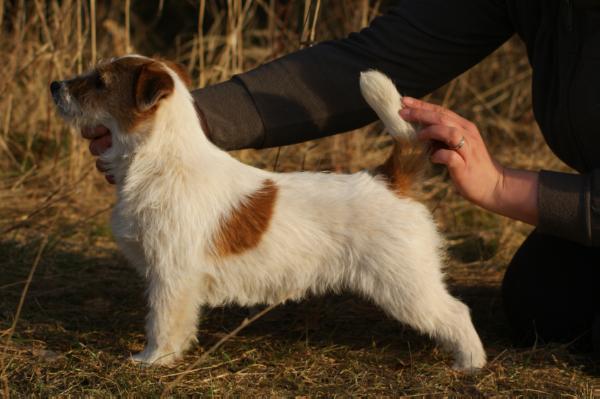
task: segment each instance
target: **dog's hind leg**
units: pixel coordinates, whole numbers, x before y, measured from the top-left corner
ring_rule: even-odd
[[[486,362],[486,355],[479,337],[472,323],[469,308],[463,303],[446,292],[445,287],[440,287],[437,292],[432,292],[430,296],[425,293],[424,297],[430,297],[423,302],[419,301],[413,312],[404,315],[403,321],[421,331],[430,335],[446,349],[452,351],[454,358],[454,368],[460,370],[469,370],[478,369],[484,366]]]
[[[146,334],[147,342],[144,350],[131,358],[135,361],[160,365],[167,365],[181,357],[183,353],[196,339],[196,335],[201,303],[199,299],[198,281],[190,276],[182,278],[172,275],[167,276],[151,272],[149,276],[148,299],[150,308],[146,322]]]
[[[410,272],[394,266],[389,267],[380,264],[371,268],[371,272],[361,277],[360,283],[362,292],[371,298],[389,314],[398,320],[432,337],[447,349],[452,351],[455,359],[454,368],[462,370],[471,370],[483,367],[486,362],[486,355],[478,335],[473,326],[468,307],[448,293],[442,279],[442,275],[437,264],[433,269],[430,265],[422,264],[414,265]],[[437,262],[437,255],[433,255],[432,261]],[[425,260],[421,256],[420,261]]]

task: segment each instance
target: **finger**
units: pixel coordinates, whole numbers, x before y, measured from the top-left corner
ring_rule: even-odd
[[[456,171],[464,167],[465,167],[465,160],[455,151],[447,149],[439,149],[433,152],[430,157],[431,162],[433,163],[446,165],[450,172]]]
[[[448,109],[442,106],[413,98],[409,97],[403,97],[403,104],[410,109],[420,109],[427,110],[440,113],[446,115],[450,117],[461,118],[459,115]]]
[[[100,125],[99,126],[91,127],[84,127],[81,129],[81,133],[84,138],[89,139],[93,139],[101,137],[106,135],[110,135],[110,133],[109,129],[104,126]]]
[[[400,111],[401,117],[408,122],[419,123],[425,125],[431,125],[435,124],[456,127],[462,126],[456,115],[449,111],[445,112],[440,112],[432,110],[419,108],[405,108]]]
[[[404,105],[410,108],[415,108],[424,109],[441,112],[447,110],[444,107],[431,103],[414,98],[405,96],[401,99]]]
[[[111,184],[115,184],[115,180],[113,175],[107,173],[109,170],[108,164],[105,163],[99,159],[96,162],[96,167],[99,171],[105,175],[105,179]]]
[[[468,128],[471,123],[466,119],[454,112],[442,106],[430,103],[410,97],[403,97],[403,104],[410,109],[420,109],[427,110],[440,113],[442,115],[454,121],[463,127]]]
[[[109,171],[109,165],[101,160],[102,159],[97,159],[96,162],[96,169],[102,173],[106,173],[105,174]]]
[[[89,147],[90,152],[95,156],[99,156],[112,146],[112,139],[111,135],[105,135],[91,141]]]
[[[445,144],[450,149],[455,148],[461,141],[465,135],[465,132],[459,128],[442,125],[430,125],[417,132],[417,138],[421,141],[437,141]]]

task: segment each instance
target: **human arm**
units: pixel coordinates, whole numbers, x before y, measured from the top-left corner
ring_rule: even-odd
[[[258,148],[296,143],[357,128],[375,120],[376,116],[362,99],[358,85],[359,73],[367,69],[375,68],[391,76],[404,95],[421,96],[432,91],[466,70],[490,53],[512,35],[514,30],[503,0],[418,0],[403,0],[384,15],[375,19],[368,28],[345,39],[325,42],[288,55],[222,83],[192,92],[197,104],[206,117],[209,138],[220,147],[228,150],[251,147]]]
[[[554,235],[589,246],[600,247],[600,169],[595,169],[588,173],[578,174],[544,171],[540,171],[538,200],[539,208],[539,215],[538,230],[543,233]]]

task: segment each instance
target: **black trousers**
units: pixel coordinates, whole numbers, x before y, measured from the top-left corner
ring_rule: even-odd
[[[584,350],[599,350],[600,336],[600,248],[591,248],[534,231],[525,241],[515,255],[506,272],[502,286],[503,304],[513,336],[514,343],[519,346],[529,346],[534,343],[563,342],[574,342],[575,347]]]

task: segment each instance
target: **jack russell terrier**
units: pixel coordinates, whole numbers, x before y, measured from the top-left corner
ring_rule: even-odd
[[[102,63],[87,74],[51,84],[51,92],[62,117],[75,126],[105,125],[112,133],[112,147],[101,156],[115,178],[118,199],[112,215],[111,228],[121,250],[146,281],[149,310],[146,327],[147,342],[144,350],[132,358],[139,362],[167,365],[179,358],[195,342],[201,307],[234,303],[245,306],[301,299],[308,295],[349,290],[373,301],[395,319],[431,336],[454,354],[456,369],[467,370],[482,368],[487,357],[472,323],[468,307],[447,292],[442,271],[444,243],[426,206],[416,200],[420,172],[426,163],[425,151],[416,139],[413,127],[400,118],[401,97],[391,80],[375,70],[361,74],[360,85],[364,97],[396,140],[390,157],[373,175],[363,172],[352,174],[312,173],[274,173],[245,165],[211,143],[204,133],[188,89],[189,77],[179,65],[131,54]]]

